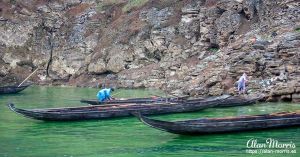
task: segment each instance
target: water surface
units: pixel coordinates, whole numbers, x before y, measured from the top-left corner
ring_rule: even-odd
[[[172,134],[153,129],[143,124],[133,117],[108,120],[97,120],[74,122],[45,122],[26,118],[11,111],[7,108],[6,103],[13,102],[17,107],[24,108],[43,108],[73,106],[84,106],[78,101],[82,98],[94,98],[98,89],[84,88],[62,87],[41,87],[33,86],[18,94],[1,96],[0,97],[0,156],[9,157],[48,157],[46,156],[77,157],[88,156],[95,157],[99,156],[112,157],[143,157],[172,156],[176,157],[205,156],[211,157],[220,156],[251,156],[246,153],[246,144],[249,139],[253,138],[262,142],[268,138],[273,138],[282,143],[289,143],[291,140],[296,146],[297,154],[255,154],[255,156],[299,156],[300,148],[300,128],[293,128],[234,133],[199,136],[185,136]],[[152,116],[153,118],[167,120],[179,120],[206,117],[217,117],[260,114],[275,112],[300,110],[300,104],[278,103],[265,103],[250,106],[209,109],[193,113],[186,113],[157,116]],[[144,97],[162,94],[162,92],[155,90],[144,90],[115,90],[116,97]]]

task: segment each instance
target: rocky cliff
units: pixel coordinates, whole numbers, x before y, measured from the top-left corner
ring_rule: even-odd
[[[237,79],[245,72],[249,77],[248,92],[263,92],[269,94],[272,99],[292,100],[299,101],[300,97],[300,2],[296,0],[63,0],[43,0],[39,1],[27,0],[2,0],[0,4],[0,76],[1,85],[20,81],[37,68],[42,69],[30,80],[40,84],[65,84],[77,86],[94,86],[98,84],[115,85],[119,87],[151,87],[160,88],[175,94],[200,95],[219,95],[223,93],[236,93],[235,86]]]

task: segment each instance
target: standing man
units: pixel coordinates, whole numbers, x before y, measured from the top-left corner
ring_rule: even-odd
[[[238,83],[238,88],[239,94],[243,93],[244,95],[246,91],[246,83],[248,80],[247,81],[247,77],[246,73],[242,73],[244,74],[239,78]]]
[[[103,88],[105,89],[101,89],[97,94],[97,97],[100,103],[101,102],[108,100],[112,100],[111,93],[111,92],[115,90],[112,88]]]

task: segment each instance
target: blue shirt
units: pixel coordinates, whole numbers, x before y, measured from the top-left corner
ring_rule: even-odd
[[[110,99],[111,88],[110,90],[110,88],[106,88],[101,90],[97,93],[97,97],[100,102]]]

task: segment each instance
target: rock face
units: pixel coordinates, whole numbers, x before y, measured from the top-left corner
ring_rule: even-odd
[[[6,84],[20,81],[37,68],[41,69],[32,79],[35,83],[46,84],[66,84],[78,86],[94,86],[99,83],[116,85],[120,87],[149,87],[160,88],[172,93],[196,96],[197,95],[219,95],[225,93],[236,94],[236,81],[245,72],[249,77],[248,88],[250,92],[268,93],[273,101],[278,99],[299,101],[300,85],[300,31],[300,2],[295,0],[204,0],[192,1],[188,0],[180,1],[149,1],[140,5],[132,4],[127,1],[98,1],[94,0],[42,1],[35,2],[27,0],[19,1],[7,1],[0,1],[0,84]]]

